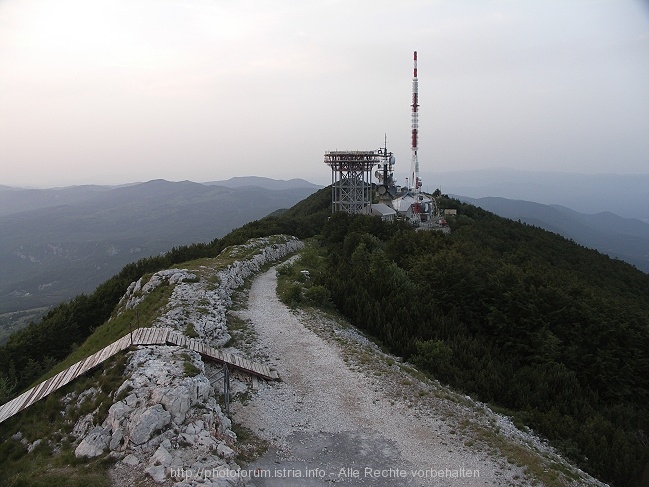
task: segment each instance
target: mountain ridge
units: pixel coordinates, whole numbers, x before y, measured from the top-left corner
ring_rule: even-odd
[[[304,187],[308,188],[319,189],[323,186],[311,183],[303,179],[295,178],[288,180],[278,180],[264,177],[252,176],[247,176],[245,177],[234,177],[227,180],[213,181],[202,183],[209,185],[220,185],[233,188],[237,188],[249,186],[256,187],[260,187],[268,189],[285,189],[300,188]]]
[[[606,254],[633,264],[644,272],[649,273],[649,224],[639,219],[621,217],[610,211],[588,214],[581,213],[561,205],[548,205],[522,200],[514,200],[496,197],[471,198],[464,196],[455,196],[460,199],[512,220],[519,220],[559,234],[587,247],[596,249]]]
[[[559,204],[583,213],[595,213],[605,211],[611,211],[616,214],[649,222],[649,174],[588,174],[553,171],[529,171],[506,168],[494,169],[455,171],[422,171],[421,175],[425,188],[430,184],[430,191],[438,187],[446,194],[456,194],[474,198],[491,197],[499,197],[537,202],[543,204]]]

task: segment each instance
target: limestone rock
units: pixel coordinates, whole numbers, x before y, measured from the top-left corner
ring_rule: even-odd
[[[236,452],[229,447],[224,443],[220,443],[217,448],[217,453],[218,455],[226,460],[233,460],[236,455]]]
[[[188,387],[181,385],[166,390],[159,401],[171,415],[173,421],[178,424],[184,422],[186,414],[190,408],[190,397]]]
[[[150,465],[160,465],[164,467],[170,466],[172,462],[172,457],[165,447],[160,446],[156,451],[149,461]]]
[[[120,427],[120,423],[124,420],[133,409],[122,401],[118,401],[109,408],[107,422],[113,432],[114,432]]]
[[[136,395],[134,394],[130,394],[124,399],[124,403],[128,406],[133,408],[137,406],[138,399]]]
[[[228,431],[231,429],[232,425],[231,420],[225,416],[224,416],[220,422],[218,426],[218,432],[220,436],[229,436],[228,432],[232,433],[232,437],[236,439],[236,435],[232,432]]]
[[[157,466],[153,466],[146,468],[145,472],[150,475],[155,482],[159,483],[163,483],[166,477],[165,472],[165,467],[158,465]]]
[[[79,418],[74,427],[71,434],[77,438],[82,437],[87,434],[89,430],[93,427],[94,423],[93,422],[93,413],[89,413]]]
[[[32,443],[28,445],[28,452],[31,453],[36,447],[42,443],[42,439],[37,439]]]
[[[125,440],[122,429],[118,429],[114,431],[109,443],[109,449],[114,452],[117,451],[121,451],[126,448],[127,443]]]
[[[158,404],[143,410],[136,411],[132,417],[130,436],[132,442],[138,446],[150,440],[154,432],[161,430],[171,422],[171,416],[169,412],[165,410],[162,405]]]
[[[221,411],[213,388],[205,373],[205,366],[199,354],[187,348],[163,345],[140,346],[130,353],[124,382],[115,395],[121,397],[127,392],[128,396],[112,405],[101,428],[94,428],[78,446],[78,455],[92,456],[101,454],[107,448],[120,457],[126,455],[121,462],[126,466],[140,465],[155,482],[165,482],[167,470],[170,466],[197,469],[201,466],[205,468],[238,468],[234,462],[235,451],[227,445],[237,440],[230,421]],[[259,271],[266,262],[278,259],[302,247],[303,243],[293,237],[272,237],[277,244],[272,244],[269,238],[252,239],[245,245],[228,248],[228,257],[236,260],[226,268],[210,273],[207,266],[195,274],[183,269],[173,269],[157,272],[149,279],[143,278],[132,284],[120,302],[118,313],[137,306],[156,287],[168,283],[173,287],[168,303],[153,325],[169,327],[184,334],[191,323],[199,339],[209,345],[218,347],[229,340],[226,315],[234,288],[240,286],[247,277]],[[239,480],[209,479],[204,485],[242,485]],[[77,429],[84,432],[94,427],[91,414]],[[193,376],[186,371],[188,361],[199,371]]]
[[[95,426],[75,449],[75,457],[95,457],[100,455],[108,448],[110,439],[110,432],[105,428]]]
[[[122,460],[122,464],[123,463],[130,466],[137,466],[140,462],[138,458],[133,454],[129,454]]]

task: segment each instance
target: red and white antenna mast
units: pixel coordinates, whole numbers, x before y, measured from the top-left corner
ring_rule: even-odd
[[[419,177],[418,144],[418,88],[417,65],[417,51],[414,51],[414,67],[412,85],[412,133],[411,137],[412,149],[411,178],[411,182],[412,188],[415,193],[419,192],[419,188],[421,187],[421,181]]]

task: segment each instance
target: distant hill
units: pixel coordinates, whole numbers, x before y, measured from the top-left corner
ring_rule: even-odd
[[[110,186],[85,185],[62,188],[36,189],[29,189],[17,188],[6,186],[0,186],[0,216],[3,216],[24,211],[34,210],[56,206],[80,203],[97,195],[98,193],[111,190]]]
[[[250,221],[258,219],[276,210],[291,207],[314,192],[318,187],[305,181],[302,187],[291,186],[291,182],[279,181],[276,189],[248,185],[238,188],[186,181],[180,182],[154,181],[119,187],[90,186],[50,189],[32,189],[0,188],[0,267],[0,313],[50,306],[83,292],[87,293],[130,262],[167,251],[175,246],[211,241]],[[271,180],[258,181],[271,186]]]
[[[624,217],[634,218],[649,222],[649,174],[588,174],[536,171],[525,171],[510,169],[487,169],[489,170],[421,172],[424,188],[432,190],[439,188],[446,194],[458,194],[473,198],[494,197],[531,201],[539,203],[563,205],[576,211],[590,214],[608,211]]]
[[[547,205],[526,201],[493,197],[473,198],[456,196],[461,200],[510,219],[517,220],[557,233],[587,247],[596,249],[612,257],[623,260],[634,265],[643,271],[649,273],[649,224],[637,219],[623,218],[611,212],[603,212],[595,214],[583,214],[559,205]]]
[[[210,185],[214,185],[223,186],[231,188],[237,188],[253,186],[268,189],[277,190],[301,188],[306,188],[319,189],[323,186],[316,185],[307,181],[302,179],[278,180],[263,177],[251,176],[246,177],[234,177],[227,180],[207,182],[203,184]]]

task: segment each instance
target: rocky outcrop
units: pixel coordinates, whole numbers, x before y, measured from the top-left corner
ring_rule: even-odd
[[[303,247],[303,243],[294,237],[281,236],[251,239],[248,243],[226,249],[224,253],[236,260],[225,268],[213,273],[208,267],[202,265],[198,271],[190,271],[186,269],[169,269],[157,272],[146,282],[143,278],[131,284],[120,302],[119,309],[123,310],[136,307],[146,295],[162,284],[169,284],[175,286],[165,311],[151,326],[171,327],[182,333],[186,333],[189,325],[194,335],[212,346],[220,347],[226,344],[231,338],[227,331],[226,312],[231,303],[232,290],[244,284],[245,279],[258,272],[266,263],[275,261]]]
[[[144,277],[130,284],[125,294],[121,299],[118,306],[123,310],[136,308],[148,294],[162,284],[166,284],[175,285],[186,280],[192,280],[196,279],[196,275],[184,269],[168,269],[157,272],[152,276],[147,281],[143,282]]]
[[[118,465],[143,470],[156,482],[165,482],[173,472],[198,472],[208,468],[236,471],[236,435],[232,432],[230,420],[225,416],[217,402],[214,389],[205,374],[205,366],[199,354],[181,347],[157,345],[140,347],[129,353],[124,382],[115,394],[120,399],[111,405],[103,422],[93,426],[93,414],[81,418],[74,429],[80,440],[75,452],[78,457],[96,457],[108,453],[121,459]],[[245,245],[226,249],[230,258],[242,257],[223,269],[215,270],[203,265],[198,270],[173,269],[157,272],[147,280],[142,279],[132,284],[120,302],[120,310],[137,307],[148,294],[164,283],[174,286],[168,305],[152,326],[171,327],[183,333],[191,326],[193,332],[202,340],[215,347],[227,342],[226,310],[231,303],[232,290],[244,283],[245,278],[259,271],[265,263],[277,260],[301,248],[303,244],[293,237],[276,237],[268,239],[254,239]],[[184,478],[178,485],[189,486],[205,480]],[[244,485],[243,479],[228,478],[228,486]]]
[[[131,354],[126,372],[129,377],[118,391],[132,389],[126,397],[112,405],[104,422],[91,430],[80,443],[75,452],[77,456],[96,457],[110,450],[114,453],[128,453],[123,460],[127,465],[146,464],[146,470],[155,481],[165,481],[169,469],[173,468],[198,471],[207,464],[211,467],[222,466],[234,460],[235,451],[231,448],[237,436],[230,430],[231,423],[217,403],[213,389],[204,373],[203,364],[198,354],[180,347],[158,346],[141,347]],[[190,364],[200,372],[192,376],[187,375],[185,364]]]
[[[77,447],[74,454],[78,457],[97,457],[104,453],[110,442],[110,431],[106,428],[97,426],[93,428]]]

